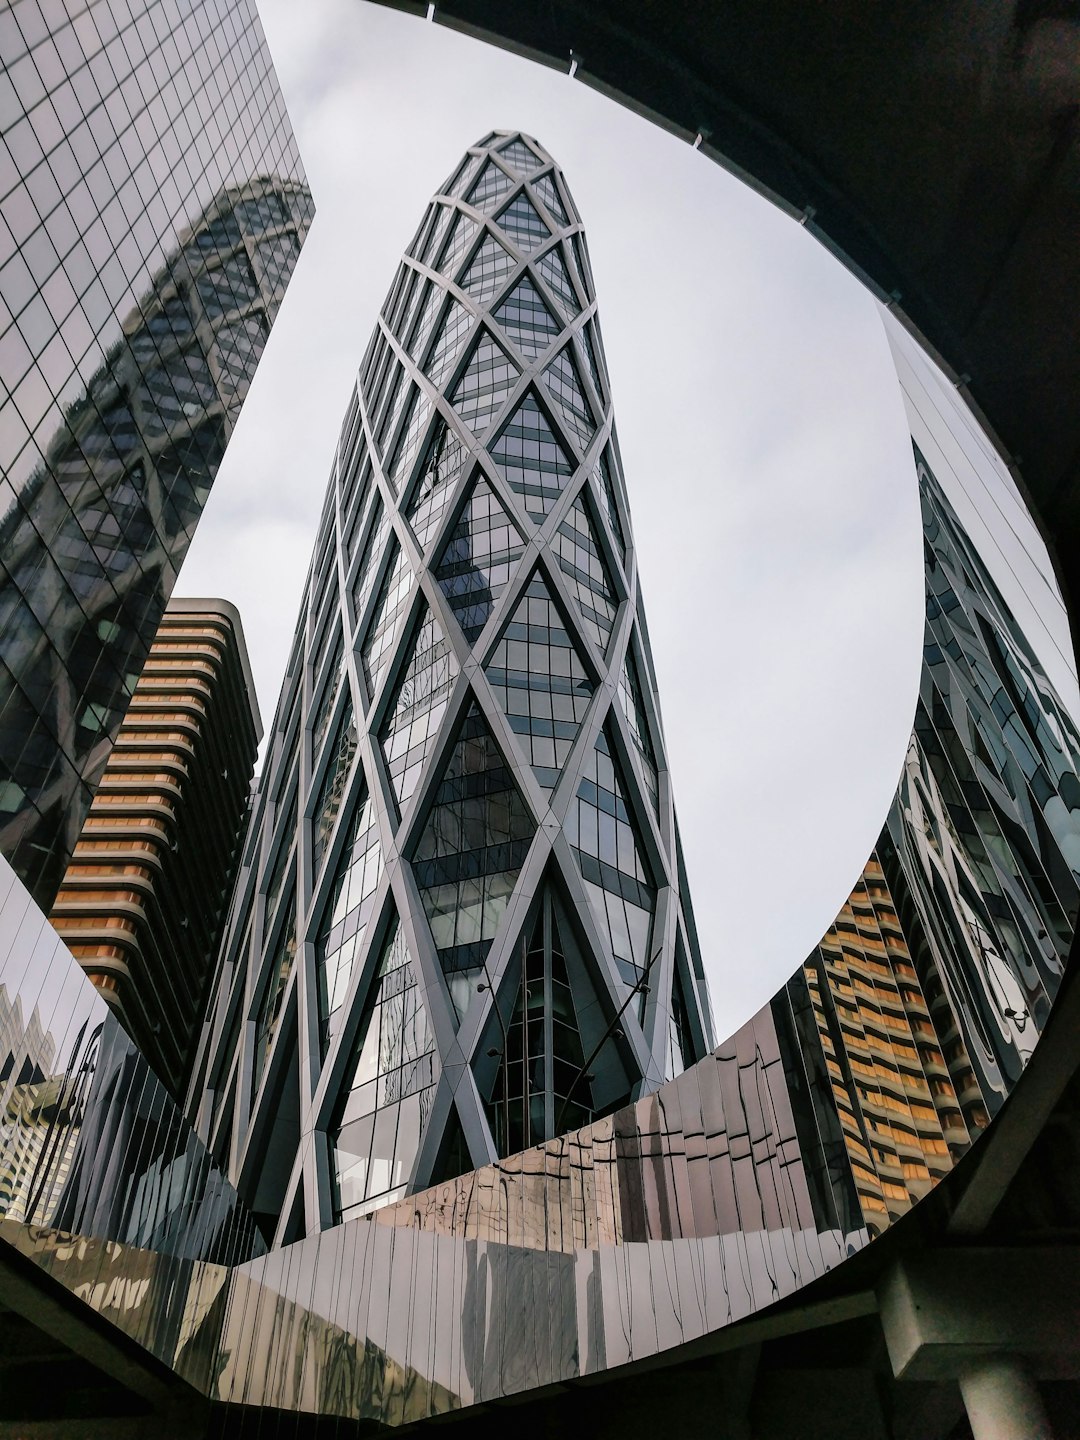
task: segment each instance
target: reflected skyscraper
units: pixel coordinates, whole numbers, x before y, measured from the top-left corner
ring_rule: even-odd
[[[0,344],[0,468],[0,847],[42,907],[50,906],[310,224],[311,201],[253,2],[195,3],[181,14],[154,0],[132,4],[101,1],[78,12],[52,6],[45,21],[34,5],[11,8],[4,31],[4,71],[14,104],[4,114],[3,136],[14,165],[1,181],[0,207],[11,242],[0,260],[0,292],[5,308]]]
[[[430,205],[389,291],[344,424],[248,845],[206,1072],[212,1098],[204,1115],[216,1154],[236,1156],[242,1186],[268,1226],[289,1233],[357,1214],[473,1164],[522,1149],[610,1111],[679,1072],[708,1049],[712,1033],[680,851],[589,263],[582,228],[561,172],[527,136],[500,132],[473,148]]]

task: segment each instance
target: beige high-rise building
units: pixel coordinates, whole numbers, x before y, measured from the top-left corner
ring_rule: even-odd
[[[165,1083],[177,1094],[185,1081],[235,870],[261,727],[239,613],[227,601],[173,599],[167,607],[50,916],[53,924]]]

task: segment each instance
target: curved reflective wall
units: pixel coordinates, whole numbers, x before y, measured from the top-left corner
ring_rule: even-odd
[[[922,497],[927,614],[919,699],[898,788],[875,849],[833,926],[776,997],[729,1040],[664,1084],[661,1063],[641,1064],[637,1099],[528,1149],[466,1169],[475,1135],[496,1149],[510,1034],[492,1037],[492,978],[513,975],[553,1025],[563,934],[595,931],[596,899],[583,889],[574,919],[566,895],[588,878],[582,843],[548,846],[565,863],[552,890],[547,855],[512,913],[516,952],[478,929],[459,933],[424,891],[510,873],[519,817],[543,815],[546,763],[532,749],[534,712],[507,706],[513,625],[559,629],[528,606],[554,606],[594,688],[620,710],[606,755],[640,783],[626,811],[640,823],[656,798],[632,753],[634,694],[655,715],[652,696],[602,665],[576,581],[529,531],[518,589],[507,574],[508,518],[552,486],[562,496],[536,528],[553,541],[579,493],[597,548],[622,595],[613,632],[625,639],[636,627],[611,514],[629,548],[620,484],[611,508],[563,403],[608,395],[551,281],[524,256],[549,244],[568,278],[585,267],[539,185],[548,162],[521,137],[497,136],[477,147],[422,227],[412,252],[446,256],[463,217],[473,227],[453,267],[489,289],[478,313],[422,260],[405,265],[387,303],[387,331],[426,336],[405,353],[381,326],[361,376],[390,375],[349,412],[313,565],[312,608],[301,617],[261,809],[253,825],[219,1008],[203,1060],[208,1083],[202,1117],[216,1158],[239,1180],[251,1210],[220,1190],[240,1248],[224,1249],[204,1208],[170,1206],[148,1137],[149,1166],[114,1177],[103,1136],[127,1131],[125,1091],[88,1082],[80,1007],[87,986],[60,945],[43,945],[17,882],[0,912],[19,958],[4,1022],[8,1173],[1,1236],[217,1400],[399,1425],[652,1357],[764,1308],[839,1264],[906,1213],[979,1137],[1028,1065],[1053,1003],[1074,930],[1080,880],[1080,743],[1075,726],[943,488],[967,419],[943,410],[923,419],[912,397],[913,473]],[[346,1211],[338,1145],[349,1124],[384,1111],[411,1147],[411,1170]],[[502,870],[442,868],[455,805],[500,794]],[[528,393],[559,446],[575,456],[573,492],[553,452],[515,435],[544,478],[516,489],[494,454]],[[506,301],[532,265],[530,315],[549,314],[549,345],[570,370],[512,340]],[[600,794],[602,722],[585,738],[571,740],[572,796]],[[474,1123],[458,1145],[439,1096],[448,1071],[468,1072]],[[622,1058],[651,1032],[649,1056],[670,1055],[645,1006],[612,1042]],[[538,161],[533,180],[492,154],[516,144]],[[405,839],[385,841],[385,815],[416,818]],[[444,340],[456,359],[430,386],[430,370]],[[494,230],[522,195],[521,232]],[[675,975],[686,932],[669,909]],[[453,1042],[475,1010],[474,1049]],[[349,1111],[361,1079],[375,1108]],[[673,823],[663,874],[679,870]],[[527,250],[538,220],[555,240]],[[560,1120],[546,1091],[538,1121]],[[215,1170],[192,1141],[190,1165]],[[511,783],[530,800],[522,812],[508,797]],[[653,995],[623,973],[624,993]]]

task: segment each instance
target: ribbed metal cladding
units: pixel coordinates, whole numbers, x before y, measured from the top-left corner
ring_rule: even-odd
[[[677,832],[596,305],[582,227],[560,170],[528,136],[498,132],[473,148],[431,203],[396,275],[364,359],[343,429],[249,839],[204,1064],[203,1126],[270,1231],[289,1239],[572,1128],[647,1092],[709,1050],[712,1030],[688,897],[680,892]]]

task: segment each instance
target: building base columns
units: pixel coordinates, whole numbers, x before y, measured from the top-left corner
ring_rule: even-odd
[[[877,1288],[881,1322],[894,1375],[900,1380],[955,1380],[959,1385],[975,1440],[1052,1440],[1037,1380],[1080,1378],[1080,1255],[1076,1248],[973,1248],[921,1252],[896,1263]]]
[[[1025,1362],[1016,1355],[998,1354],[973,1361],[969,1367],[962,1369],[958,1377],[961,1392],[974,1440],[1054,1440],[1040,1392]]]

